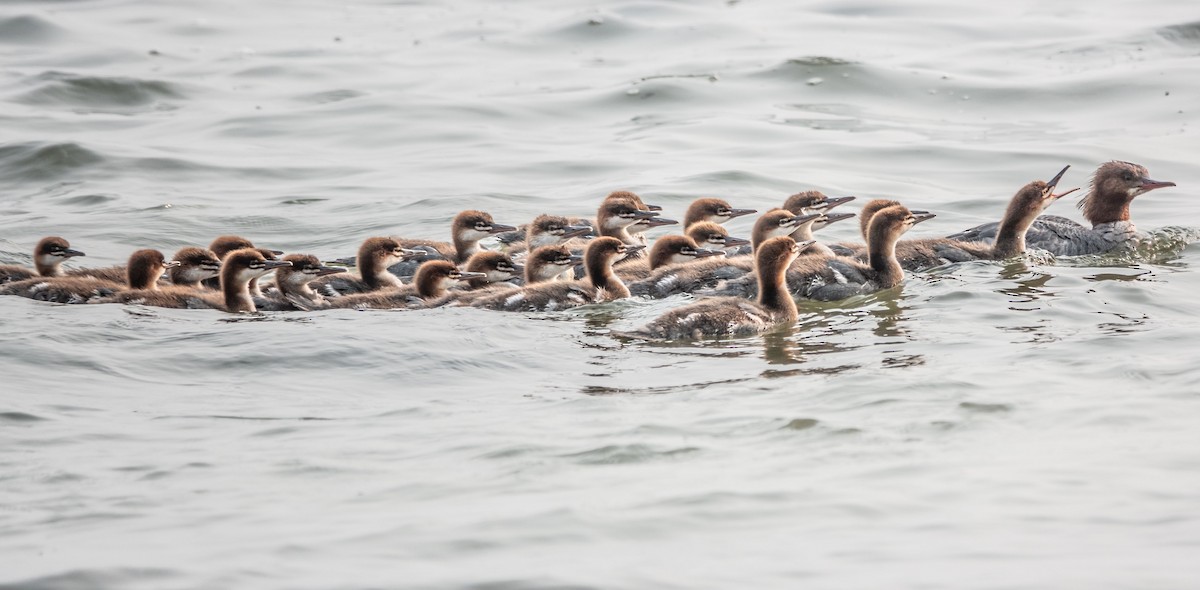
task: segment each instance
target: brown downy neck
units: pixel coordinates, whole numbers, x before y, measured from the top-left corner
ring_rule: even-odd
[[[758,301],[761,306],[775,315],[779,321],[794,321],[798,316],[798,309],[787,287],[786,278],[787,269],[800,253],[800,246],[788,236],[771,238],[760,245],[755,254],[755,260],[759,293]]]

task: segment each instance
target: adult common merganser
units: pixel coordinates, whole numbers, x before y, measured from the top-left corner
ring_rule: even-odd
[[[1153,180],[1144,166],[1128,162],[1112,161],[1100,165],[1093,175],[1090,190],[1077,204],[1086,219],[1091,225],[1091,229],[1060,216],[1043,216],[1037,219],[1027,231],[1025,240],[1027,245],[1057,255],[1069,256],[1091,254],[1101,254],[1122,246],[1135,245],[1147,236],[1138,231],[1130,218],[1130,207],[1134,198],[1155,189],[1176,186],[1174,182]],[[955,240],[985,242],[993,242],[999,234],[1000,223],[988,223],[948,236]]]
[[[774,237],[760,244],[755,253],[755,265],[758,284],[757,303],[738,297],[726,297],[708,298],[670,311],[651,322],[643,328],[628,335],[660,339],[702,338],[728,336],[745,336],[761,332],[775,325],[795,321],[798,316],[797,306],[787,288],[785,275],[789,266],[811,242],[797,243],[789,237]]]

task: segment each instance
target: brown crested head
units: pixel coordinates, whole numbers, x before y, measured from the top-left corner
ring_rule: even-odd
[[[543,245],[548,245],[592,232],[590,225],[575,225],[567,218],[562,216],[543,214],[535,218],[531,223],[527,231],[527,241],[532,244]]]
[[[818,212],[826,212],[845,203],[855,200],[854,196],[832,198],[817,190],[810,190],[791,195],[785,201],[783,208],[797,215]]]
[[[126,269],[128,284],[131,289],[154,289],[158,281],[167,267],[176,267],[181,264],[176,261],[167,261],[165,257],[160,251],[152,249],[143,249],[133,252],[128,261]]]
[[[532,251],[526,260],[525,269],[525,281],[529,284],[550,280],[583,261],[583,257],[572,253],[565,245],[539,247]]]
[[[773,209],[760,216],[756,222],[752,231],[752,242],[756,248],[771,237],[786,236],[796,229],[798,217],[785,209]]]
[[[452,223],[453,237],[457,240],[477,241],[488,235],[515,230],[515,227],[495,223],[492,216],[487,212],[476,210],[465,210],[456,215]]]
[[[83,252],[71,249],[68,241],[61,237],[52,236],[43,238],[35,245],[34,252],[35,256],[52,256],[64,259],[75,256],[84,256]]]
[[[635,208],[642,210],[651,210],[649,206],[645,203],[639,195],[630,191],[614,191],[605,197],[604,202],[613,201],[627,201],[632,202]]]
[[[618,239],[610,237],[599,237],[591,241],[588,246],[585,254],[585,258],[589,265],[593,262],[598,262],[611,263],[621,259],[631,253],[644,249],[644,246],[630,246],[625,244]]]
[[[897,204],[877,211],[872,215],[868,230],[869,234],[868,245],[893,243],[904,233],[916,224],[935,217],[933,213],[921,212],[914,213],[902,205]]]
[[[426,299],[440,296],[445,293],[446,289],[456,281],[483,278],[483,273],[467,271],[460,271],[454,263],[444,260],[424,262],[418,269],[414,277],[413,281],[416,286],[419,296]]]
[[[869,240],[869,225],[874,215],[880,210],[895,206],[901,205],[898,201],[889,199],[874,199],[864,204],[859,214],[860,222],[860,231],[864,240]]]
[[[700,258],[725,254],[720,250],[709,250],[700,248],[691,237],[679,235],[670,235],[657,239],[650,251],[649,264],[652,270],[668,264],[683,262]]]
[[[176,284],[192,284],[207,279],[219,276],[221,262],[215,253],[208,249],[196,247],[186,247],[179,250],[173,255],[172,260],[180,263],[169,271],[172,282]]]
[[[292,265],[279,268],[276,273],[276,283],[280,290],[286,292],[284,284],[305,284],[321,276],[345,272],[348,270],[340,267],[332,267],[326,266],[314,255],[294,253],[285,256],[281,259]]]
[[[389,237],[372,237],[367,239],[361,244],[357,256],[361,268],[364,264],[370,264],[375,268],[384,268],[403,259],[405,255],[404,250],[398,241]]]
[[[810,190],[791,195],[786,199],[782,208],[792,212],[794,214],[798,215],[806,211],[811,208],[816,207],[829,200],[822,192],[814,190]]]
[[[717,198],[702,198],[694,200],[685,214],[684,223],[685,228],[697,223],[704,221],[723,223],[735,217],[756,213],[755,209],[741,209],[733,208],[727,201]]]
[[[280,260],[268,260],[259,249],[252,248],[245,248],[229,252],[222,261],[221,279],[223,284],[232,282],[238,283],[267,274],[272,269],[291,266],[291,262]]]
[[[480,283],[487,282],[497,282],[506,281],[519,275],[524,269],[517,265],[509,255],[495,251],[480,251],[471,256],[465,265],[467,271],[484,275],[478,279]]]
[[[1077,206],[1082,210],[1084,217],[1094,224],[1130,220],[1129,205],[1135,197],[1158,188],[1176,186],[1174,182],[1151,179],[1145,167],[1134,163],[1119,161],[1110,161],[1101,165],[1094,174],[1089,192],[1077,202]]]
[[[693,224],[687,228],[686,235],[691,238],[698,246],[706,248],[729,248],[749,244],[747,240],[730,236],[728,232],[722,225],[706,221]]]
[[[224,259],[225,255],[235,250],[254,247],[253,243],[242,237],[234,235],[225,235],[217,237],[208,247],[219,259]]]
[[[804,245],[798,243],[788,236],[777,236],[764,241],[755,252],[755,260],[757,268],[769,271],[790,265],[799,255],[803,249]]]
[[[598,210],[597,217],[601,231],[627,227],[641,220],[657,216],[658,213],[644,209],[645,205],[639,199],[620,196],[628,193],[618,192],[609,195],[601,204]]]

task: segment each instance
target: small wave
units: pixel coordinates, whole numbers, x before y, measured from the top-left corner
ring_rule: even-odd
[[[1189,45],[1193,46],[1200,45],[1200,21],[1162,27],[1156,32],[1162,37],[1168,40],[1181,45]]]
[[[35,578],[32,578],[9,584],[0,584],[0,590],[39,590],[127,588],[139,583],[159,581],[178,576],[175,571],[158,568],[114,568],[105,570],[91,569],[82,569]]]
[[[0,145],[0,180],[9,182],[22,181],[38,181],[55,180],[73,173],[80,172],[93,168],[105,162],[105,157],[76,143],[70,142],[59,143],[27,142],[23,143]]]
[[[657,450],[646,445],[638,444],[628,445],[608,445],[573,454],[564,455],[564,457],[572,459],[584,464],[618,464],[639,463],[657,459],[673,458],[678,455],[688,454],[699,452],[700,448],[692,447],[683,447],[664,450]]]
[[[0,18],[0,44],[42,44],[62,36],[64,31],[56,25],[40,17],[27,15],[5,18]]]
[[[51,71],[35,77],[36,88],[17,96],[15,102],[43,107],[56,105],[80,109],[93,109],[119,112],[157,110],[166,107],[163,101],[184,99],[185,95],[177,85],[161,81],[121,77],[85,76]]]
[[[44,421],[47,419],[35,415],[22,412],[13,411],[9,412],[0,412],[0,421],[9,422],[19,422],[26,423]]]

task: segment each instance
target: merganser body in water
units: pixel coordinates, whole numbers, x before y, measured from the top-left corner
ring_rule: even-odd
[[[305,309],[404,309],[439,305],[438,300],[446,296],[449,288],[457,283],[484,277],[484,273],[461,271],[453,262],[446,260],[435,260],[425,262],[419,267],[411,285],[395,288],[325,299],[323,304]],[[304,302],[297,302],[301,307]]]
[[[915,214],[900,204],[879,210],[872,218],[868,230],[869,255],[866,262],[846,257],[801,257],[788,268],[786,275],[789,291],[798,297],[827,301],[832,301],[892,288],[900,284],[904,277],[904,270],[896,257],[896,245],[900,236],[916,224],[935,217],[932,213]],[[748,297],[755,296],[757,287],[752,277],[744,276],[721,285],[713,290],[714,294]]]
[[[388,268],[389,272],[401,277],[413,276],[420,264],[433,260],[448,260],[458,264],[463,264],[474,254],[480,250],[479,242],[488,237],[517,230],[514,226],[496,223],[490,213],[477,210],[466,210],[457,214],[451,222],[451,242],[419,239],[396,239],[401,247],[423,253],[409,258],[402,263],[394,264]]]
[[[1048,182],[1034,181],[1019,189],[1010,200],[1004,215],[998,225],[998,239],[989,244],[941,238],[925,238],[899,241],[896,247],[896,257],[904,270],[919,270],[931,268],[944,264],[977,260],[1001,260],[1022,254],[1026,251],[1026,232],[1042,212],[1058,199],[1078,189],[1072,189],[1056,194],[1054,190],[1069,167],[1067,165]],[[863,213],[869,220],[872,211],[896,203],[893,201],[869,202]],[[866,259],[867,248],[860,246],[854,249],[854,256],[860,259]]]
[[[402,283],[399,277],[388,270],[399,262],[427,255],[423,250],[414,251],[401,246],[400,241],[389,237],[373,237],[365,240],[360,246],[356,259],[359,276],[344,274],[325,276],[313,281],[315,288],[324,295],[330,297],[369,292],[387,288],[400,288]]]
[[[687,236],[679,235],[669,235],[657,239],[651,248],[649,256],[630,261],[615,268],[615,272],[625,281],[639,280],[648,277],[653,270],[669,265],[684,264],[710,257],[726,255],[723,250],[711,250],[699,247],[693,239]]]
[[[312,283],[322,277],[347,272],[347,268],[326,266],[314,255],[293,253],[281,258],[292,265],[276,268],[274,279],[275,289],[266,297],[253,299],[256,307],[259,311],[288,311],[312,309],[323,306],[325,298],[312,287]]]
[[[811,242],[797,243],[789,237],[774,237],[760,244],[755,254],[755,265],[758,284],[758,295],[756,303],[737,297],[707,298],[668,312],[631,335],[657,339],[696,339],[716,337],[740,337],[759,333],[777,324],[793,322],[798,318],[798,310],[787,287],[785,275],[789,266]]]
[[[260,250],[255,248],[245,248],[228,253],[222,260],[219,293],[182,288],[134,290],[119,293],[103,301],[159,307],[185,309],[215,309],[233,313],[253,313],[258,311],[249,288],[250,281],[263,276],[275,269],[292,265],[286,260],[267,260]]]
[[[35,246],[33,253],[33,268],[10,264],[0,265],[0,284],[28,279],[36,277],[52,277],[65,276],[61,266],[67,259],[86,255],[82,252],[71,248],[69,243],[66,239],[55,236],[42,238]]]
[[[1099,166],[1092,178],[1090,190],[1077,204],[1086,219],[1091,225],[1091,229],[1061,216],[1043,216],[1037,219],[1027,231],[1025,241],[1029,247],[1044,250],[1056,255],[1069,256],[1104,253],[1120,247],[1135,246],[1146,236],[1138,231],[1130,218],[1130,207],[1134,198],[1155,189],[1176,186],[1175,182],[1152,180],[1146,168],[1137,164],[1119,161],[1110,161]],[[948,236],[951,240],[992,243],[998,235],[1000,223],[988,223]]]
[[[662,298],[681,293],[693,293],[712,288],[721,283],[750,275],[754,268],[754,259],[750,256],[735,256],[730,258],[715,257],[680,266],[669,266],[652,271],[648,277],[630,283],[629,290],[635,295],[657,298]],[[772,238],[789,236],[800,224],[813,222],[820,217],[820,213],[797,216],[783,209],[774,209],[760,216],[752,230],[751,241],[756,252],[758,245]]]
[[[736,217],[757,213],[756,209],[733,208],[727,201],[716,198],[700,198],[692,202],[686,211],[683,223],[685,230],[694,224],[702,222],[710,222],[718,224],[723,224]]]
[[[586,278],[579,281],[550,281],[527,286],[514,291],[495,294],[472,302],[471,306],[504,311],[544,311],[564,309],[590,303],[610,301],[631,296],[629,290],[613,270],[613,263],[645,247],[638,245],[628,245],[613,237],[602,236],[595,239],[590,243],[584,255]]]
[[[162,253],[156,250],[145,249],[136,251],[132,254],[126,267],[127,275],[125,282],[118,282],[86,275],[82,276],[40,277],[9,283],[0,288],[0,294],[21,296],[38,300],[57,303],[76,304],[86,303],[104,298],[126,289],[156,289],[158,280],[166,269],[180,265],[178,261],[167,261]]]

